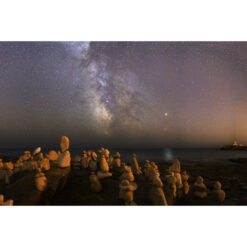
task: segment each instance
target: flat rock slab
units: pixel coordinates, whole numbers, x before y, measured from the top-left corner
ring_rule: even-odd
[[[5,195],[7,199],[14,199],[14,205],[29,205],[48,204],[57,191],[63,189],[67,181],[68,175],[70,171],[70,168],[64,169],[57,168],[53,168],[46,173],[47,181],[47,189],[43,192],[38,191],[35,187],[34,181],[35,177],[36,171],[31,171],[26,173],[19,179],[13,183],[7,186],[5,191]]]
[[[45,205],[50,205],[51,198],[52,199],[55,195],[55,194],[63,189],[67,182],[69,173],[70,173],[70,168],[54,168],[52,169],[46,173],[47,181],[48,181],[47,186],[47,188],[43,193],[42,199],[39,203],[42,205],[47,204]]]

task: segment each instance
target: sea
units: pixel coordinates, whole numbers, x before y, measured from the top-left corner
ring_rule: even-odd
[[[128,163],[131,159],[132,154],[134,153],[137,155],[137,159],[142,165],[146,160],[153,161],[158,163],[167,162],[171,162],[176,159],[180,160],[181,164],[193,164],[213,162],[216,164],[233,164],[229,159],[243,158],[247,158],[247,151],[238,151],[214,149],[190,148],[185,149],[171,148],[157,148],[153,149],[109,149],[112,156],[115,152],[119,152],[121,156],[121,161]],[[8,158],[15,159],[22,155],[25,150],[30,150],[31,152],[34,150],[19,148],[0,148],[0,158]],[[82,155],[82,149],[74,148],[70,148],[71,157],[74,157],[76,155]],[[42,151],[45,155],[50,149],[42,149]],[[97,149],[94,150],[97,151]]]

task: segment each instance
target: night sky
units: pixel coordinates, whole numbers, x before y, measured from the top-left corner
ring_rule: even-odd
[[[51,146],[58,145],[62,134],[70,138],[72,147],[145,147],[149,148],[162,147],[218,147],[236,140],[240,143],[247,144],[247,42],[217,43],[209,42],[59,42],[0,42],[0,147],[41,146]]]

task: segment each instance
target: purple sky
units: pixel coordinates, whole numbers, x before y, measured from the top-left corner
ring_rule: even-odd
[[[0,146],[43,145],[52,146],[58,143],[61,135],[66,135],[70,138],[72,146],[77,147],[87,146],[92,147],[104,146],[113,147],[217,147],[236,140],[247,145],[247,42],[241,42],[92,42],[0,42],[0,113],[1,117],[0,140]]]

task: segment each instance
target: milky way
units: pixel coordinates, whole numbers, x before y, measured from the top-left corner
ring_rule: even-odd
[[[215,147],[235,140],[247,144],[247,43],[178,42],[70,42],[1,42],[0,47],[0,111],[1,117],[0,140],[0,146],[41,145],[51,146],[56,144],[62,134],[70,137],[72,146],[77,147],[96,147],[106,145],[110,147]]]

